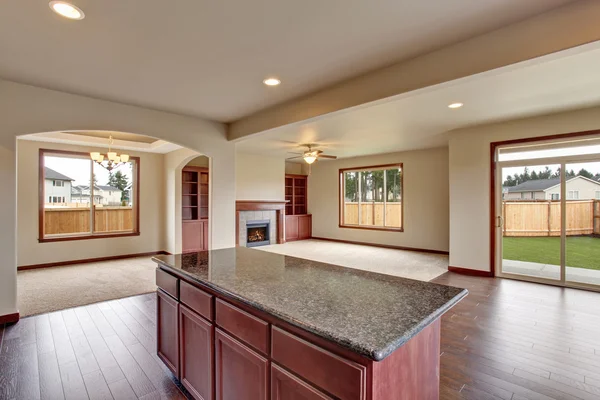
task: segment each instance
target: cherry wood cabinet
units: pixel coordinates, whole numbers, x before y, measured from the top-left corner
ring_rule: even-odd
[[[285,231],[286,235],[285,240],[290,241],[302,240],[311,238],[312,234],[312,215],[308,214],[308,177],[304,175],[296,175],[286,174],[285,179],[285,197],[286,201],[285,212]]]
[[[286,215],[285,219],[286,225],[285,229],[286,235],[286,241],[292,241],[308,239],[312,237],[312,215],[308,214],[306,215]]]
[[[333,399],[295,376],[274,364],[271,367],[271,399],[274,400],[334,400]]]
[[[208,250],[208,223],[209,201],[209,176],[207,168],[193,167],[185,167],[182,172],[182,251],[186,252]]]
[[[211,400],[213,397],[213,375],[214,355],[213,351],[214,335],[214,326],[184,305],[180,305],[179,314],[180,344],[180,380],[183,385],[196,399],[203,400]]]
[[[157,293],[157,353],[159,357],[172,372],[177,377],[179,377],[179,327],[178,321],[179,309],[179,304],[177,300],[162,290],[158,288]]]
[[[269,364],[268,360],[221,330],[217,328],[216,333],[215,348],[216,400],[268,400],[268,370]]]

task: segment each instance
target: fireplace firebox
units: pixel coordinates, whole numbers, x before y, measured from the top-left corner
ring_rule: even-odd
[[[246,247],[256,247],[260,246],[269,245],[270,243],[269,230],[270,232],[270,220],[265,220],[261,221],[249,221],[246,223],[247,235]]]

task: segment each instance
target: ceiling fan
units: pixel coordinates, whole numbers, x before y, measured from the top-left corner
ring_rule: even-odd
[[[302,144],[301,147],[303,146],[307,147],[308,150],[301,154],[297,153],[293,153],[299,155],[285,159],[290,160],[301,158],[308,164],[312,164],[319,159],[337,159],[337,156],[328,155],[324,154],[322,150],[313,150],[312,148],[313,144]]]

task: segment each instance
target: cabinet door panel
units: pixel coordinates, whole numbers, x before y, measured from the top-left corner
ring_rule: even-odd
[[[185,252],[193,251],[197,251],[201,250],[203,242],[203,235],[202,222],[198,221],[192,222],[182,222],[182,251]]]
[[[157,289],[157,354],[175,376],[179,378],[179,343],[178,320],[178,312],[179,306],[178,302],[160,289]]]
[[[179,320],[180,324],[180,357],[181,363],[180,368],[181,382],[186,389],[198,400],[211,400],[213,391],[213,367],[214,359],[213,350],[214,330],[213,325],[196,314],[190,309],[180,304]]]
[[[268,360],[217,328],[216,330],[215,350],[216,400],[266,400],[268,396]]]
[[[298,240],[298,218],[299,217],[291,215],[293,216],[286,216],[285,221],[285,223],[286,241]]]
[[[271,367],[271,400],[332,400],[332,398],[324,394],[318,390],[312,387],[308,384],[279,367],[273,364]]]
[[[307,239],[311,237],[311,224],[312,216],[310,215],[305,215],[307,216],[302,216],[298,217],[298,233],[299,239]]]

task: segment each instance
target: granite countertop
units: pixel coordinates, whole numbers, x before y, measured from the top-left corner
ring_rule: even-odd
[[[152,258],[165,269],[173,271],[205,285],[219,292],[265,312],[370,359],[380,362],[468,294],[468,290],[354,269],[242,247],[233,248],[178,255],[163,255]]]

